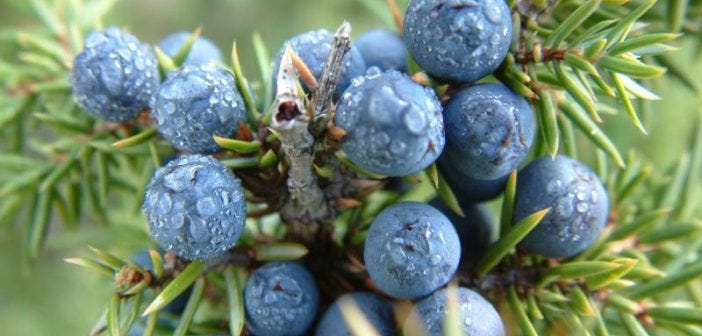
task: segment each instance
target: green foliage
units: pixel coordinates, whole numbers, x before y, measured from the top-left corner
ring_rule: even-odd
[[[654,91],[660,76],[677,79],[695,95],[700,91],[692,75],[669,54],[679,40],[702,41],[702,5],[697,1],[673,0],[618,0],[526,1],[510,1],[516,30],[510,54],[493,76],[533,102],[539,126],[534,155],[565,153],[593,161],[611,196],[611,216],[605,232],[593,246],[573,259],[551,260],[527,254],[515,247],[549,210],[545,209],[517,223],[511,222],[517,174],[512,174],[502,199],[498,239],[478,264],[474,273],[458,276],[461,285],[481,287],[510,322],[509,329],[527,335],[569,332],[603,334],[702,334],[702,258],[702,219],[697,201],[702,194],[702,119],[697,112],[695,137],[674,165],[661,168],[633,151],[624,156],[606,127],[621,111],[631,120],[629,126],[646,133],[642,116],[649,101],[661,99]],[[56,224],[69,233],[88,229],[93,225],[143,230],[140,208],[147,179],[174,150],[159,137],[147,115],[123,124],[96,121],[79,110],[71,98],[68,76],[73,58],[82,47],[82,36],[102,26],[101,20],[115,1],[59,1],[31,0],[28,5],[43,29],[26,30],[9,27],[1,33],[18,51],[16,57],[0,60],[0,228],[24,232],[23,254],[27,269],[38,259]],[[159,333],[160,310],[193,284],[185,312],[175,320],[175,335],[224,331],[238,335],[244,326],[242,288],[249,268],[260,261],[301,259],[315,248],[286,238],[286,229],[276,208],[254,192],[244,239],[232,253],[212,266],[151,252],[153,270],[144,270],[126,259],[92,247],[93,256],[65,260],[114,279],[116,288],[92,334],[123,335],[135,323],[143,323],[146,336]],[[214,137],[223,150],[222,163],[276,193],[289,167],[279,146],[279,135],[268,128],[274,101],[269,53],[262,35],[252,36],[255,71],[244,71],[236,43],[232,46],[230,69],[248,110],[247,123],[235,139]],[[352,250],[363,240],[369,223],[384,206],[401,199],[427,200],[437,195],[455,212],[462,214],[455,194],[434,165],[413,179],[412,190],[405,194],[380,189],[386,178],[363,171],[337,150],[324,165],[314,165],[318,179],[331,180],[341,171],[350,171],[359,194],[336,198],[335,245]],[[182,62],[201,29],[197,29],[172,59],[156,48],[161,73],[166,74]],[[360,1],[386,25],[393,25],[393,13],[380,1]],[[432,83],[440,94],[450,89],[439,83]],[[354,329],[366,331],[371,327],[360,322]],[[416,66],[412,66],[416,78],[425,78]],[[457,322],[446,320],[447,331]],[[251,171],[266,172],[268,180]]]

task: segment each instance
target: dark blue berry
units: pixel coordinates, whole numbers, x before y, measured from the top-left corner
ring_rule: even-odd
[[[550,207],[550,211],[541,221],[525,238],[521,243],[522,247],[534,253],[549,257],[571,257],[584,250],[594,242],[603,230],[609,214],[609,202],[607,193],[599,178],[590,168],[580,162],[559,154],[553,159],[547,156],[533,161],[518,173],[514,213],[514,220],[518,221],[537,211]]]
[[[372,293],[364,292],[355,292],[342,295],[328,308],[317,325],[315,336],[352,336],[354,335],[342,312],[341,305],[346,304],[355,304],[363,314],[365,318],[379,335],[384,336],[392,336],[397,334],[394,318],[394,313],[392,304],[378,296]]]
[[[208,154],[213,153],[219,149],[212,135],[229,136],[235,133],[239,123],[243,121],[245,116],[245,107],[242,99],[235,86],[232,74],[212,64],[198,65],[186,65],[171,72],[158,91],[152,113],[157,128],[160,134],[175,147],[186,152]]]
[[[530,106],[526,100],[502,84],[489,83],[475,85],[462,90],[451,98],[444,109],[444,120],[446,132],[446,148],[442,154],[449,161],[461,163],[460,167],[465,174],[476,179],[485,180],[493,180],[508,174],[518,166],[528,153],[534,138],[535,124]]]
[[[375,66],[384,71],[393,70],[404,72],[408,72],[407,59],[407,54],[404,42],[400,36],[395,32],[383,29],[375,29],[365,33],[355,40],[354,45],[359,51],[363,57],[367,67]]]
[[[102,32],[93,32],[86,38],[83,51],[78,54],[74,61],[70,79],[73,90],[73,95],[78,105],[87,113],[94,117],[109,121],[124,121],[135,118],[139,113],[149,107],[159,85],[159,76],[156,58],[150,47],[139,41],[136,37],[117,28],[111,27]]]
[[[320,29],[299,34],[286,41],[277,54],[274,65],[273,78],[274,83],[276,82],[281,59],[286,47],[289,45],[299,56],[311,71],[315,78],[319,81],[331,47],[333,36],[328,30]],[[363,75],[366,69],[366,65],[362,56],[353,45],[344,58],[341,74],[335,91],[334,98],[338,99],[346,88],[350,85],[353,78]],[[302,84],[307,89],[306,85]]]
[[[246,211],[246,203],[243,189],[239,180],[232,172],[212,157],[199,155],[186,155],[172,161],[165,166],[156,170],[147,187],[143,209],[147,217],[152,237],[167,251],[172,251],[177,255],[187,259],[206,260],[215,258],[223,254],[236,243],[244,228]]]
[[[456,161],[452,158],[441,155],[438,160],[438,167],[455,194],[458,200],[463,203],[473,203],[485,201],[495,198],[503,191],[508,175],[503,176],[492,180],[480,180],[467,175],[465,168],[465,162],[460,161]]]
[[[465,335],[496,336],[501,336],[505,335],[505,328],[500,316],[493,306],[479,294],[467,288],[460,287],[456,290],[458,295],[459,321]],[[411,314],[404,325],[405,335],[423,334],[416,331],[417,328],[423,328],[428,332],[427,335],[436,336],[444,335],[443,325],[447,315],[447,289],[441,289],[419,302],[415,307],[416,315]]]
[[[443,119],[439,102],[433,91],[414,82],[406,75],[396,71],[383,72],[385,73],[372,72],[365,76],[355,79],[352,85],[346,90],[338,103],[334,119],[335,125],[344,129],[348,133],[342,140],[342,148],[352,162],[373,173],[389,176],[400,176],[413,174],[425,168],[435,161],[443,149],[445,141]]]
[[[429,203],[443,213],[450,220],[457,232],[462,248],[460,267],[465,269],[470,270],[491,245],[494,229],[493,219],[489,209],[484,204],[461,204],[460,206],[464,216],[462,217],[451,210],[438,198]]]
[[[461,247],[456,231],[450,221],[438,210],[427,204],[412,202],[401,202],[393,205],[382,211],[369,227],[364,249],[364,259],[369,275],[377,286],[384,292],[394,297],[406,299],[415,299],[429,294],[449,281],[456,271],[460,259]]]
[[[275,336],[292,335],[302,335],[311,325],[314,320],[319,304],[319,293],[313,277],[306,268],[295,262],[272,262],[257,269],[247,281],[244,291],[244,303],[246,314],[247,327],[255,335]]]
[[[507,54],[511,40],[512,27],[511,14],[509,8],[504,0],[412,0],[406,12],[404,22],[404,38],[407,48],[419,66],[432,76],[449,81],[462,83],[475,81],[491,73],[500,65]]]
[[[184,64],[198,65],[213,62],[223,62],[223,58],[221,53],[217,46],[210,40],[203,36],[199,36],[192,45],[189,53],[183,63]],[[190,37],[191,33],[187,32],[178,32],[168,35],[159,41],[158,46],[165,53],[169,56],[173,57]]]

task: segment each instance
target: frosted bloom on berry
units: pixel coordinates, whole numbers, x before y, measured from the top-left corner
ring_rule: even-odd
[[[148,45],[141,42],[134,36],[115,27],[110,27],[103,31],[90,33],[85,40],[84,49],[75,58],[70,76],[70,81],[73,91],[73,95],[77,105],[90,115],[96,118],[111,121],[126,121],[134,118],[143,110],[149,107],[153,100],[154,95],[159,85],[159,76],[156,57]]]
[[[342,149],[353,163],[373,173],[389,176],[400,176],[413,174],[425,168],[435,161],[444,148],[444,127],[440,104],[433,90],[417,84],[406,75],[396,71],[391,71],[382,73],[370,71],[368,75],[354,79],[353,83],[344,93],[337,105],[334,121],[335,125],[345,130],[347,134],[342,140]]]
[[[514,218],[516,222],[539,210],[550,207],[550,211],[541,221],[524,239],[520,245],[531,252],[548,257],[570,257],[582,252],[596,240],[606,225],[609,214],[609,201],[607,192],[597,175],[588,167],[580,162],[563,155],[559,155],[552,159],[549,155],[533,161],[518,173],[515,199]]]
[[[223,62],[223,58],[221,53],[217,46],[209,39],[200,35],[192,45],[190,52],[182,64],[187,64],[196,65],[209,63],[213,61],[218,62]],[[159,41],[158,46],[165,53],[172,58],[176,54],[189,38],[191,33],[183,31],[170,34]]]
[[[457,233],[449,219],[438,210],[429,205],[415,202],[401,202],[388,207],[379,214],[369,228],[364,248],[364,260],[370,277],[381,290],[391,296],[404,299],[415,299],[429,294],[445,284],[453,277],[459,263],[461,248]]]
[[[462,83],[475,81],[491,73],[500,65],[507,54],[511,42],[512,28],[511,14],[505,0],[411,0],[404,18],[404,38],[407,48],[419,66],[432,76],[449,81]]]
[[[213,135],[224,136],[230,136],[235,133],[239,123],[243,121],[245,116],[245,107],[241,96],[236,88],[232,74],[212,64],[198,65],[186,65],[171,72],[158,91],[152,114],[159,132],[165,139],[178,149],[192,153],[210,154],[216,152],[220,148],[213,139]]]
[[[169,162],[166,166],[157,169],[147,186],[143,208],[148,221],[152,237],[160,244],[162,248],[186,259],[205,260],[216,258],[235,245],[244,228],[246,212],[246,203],[243,189],[238,178],[227,168],[210,156],[196,155],[186,155]]]
[[[314,320],[319,304],[319,294],[315,281],[307,269],[297,262],[271,262],[257,269],[247,281],[244,291],[244,304],[246,315],[247,326],[254,335],[267,336],[302,335],[310,326]]]

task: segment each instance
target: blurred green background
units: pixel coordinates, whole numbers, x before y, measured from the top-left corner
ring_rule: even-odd
[[[21,229],[0,228],[0,335],[85,335],[101,312],[111,293],[111,282],[106,278],[63,262],[62,258],[87,255],[87,245],[102,247],[111,246],[111,251],[121,255],[128,255],[148,246],[149,240],[145,233],[145,223],[141,221],[127,228],[122,227],[107,229],[92,225],[78,233],[54,232],[41,258],[29,269],[23,268],[19,245],[22,238]],[[353,25],[353,37],[371,28],[388,27],[389,13],[379,17],[360,1],[336,0],[228,0],[224,1],[166,0],[149,1],[127,0],[118,2],[104,24],[126,27],[145,42],[155,43],[163,36],[172,32],[204,26],[204,35],[215,41],[227,55],[233,40],[237,40],[245,71],[250,77],[255,74],[251,52],[251,36],[253,32],[261,33],[271,53],[275,53],[284,40],[299,32],[320,28],[334,29],[345,19]],[[614,116],[606,116],[605,128],[624,153],[635,147],[658,168],[672,164],[680,155],[690,138],[695,116],[699,114],[699,99],[677,81],[667,78],[662,78],[648,84],[664,99],[652,104],[650,110],[642,115],[650,135],[642,136],[623,112]],[[0,33],[11,25],[33,30],[39,26],[30,14],[23,0],[0,0]],[[679,44],[680,50],[672,55],[694,79],[702,78],[702,68],[699,61],[693,58],[694,41],[681,40]],[[16,57],[8,46],[0,46],[0,54],[4,59]],[[366,0],[382,4],[385,0]]]

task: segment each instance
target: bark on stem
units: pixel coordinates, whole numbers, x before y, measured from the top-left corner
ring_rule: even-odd
[[[318,183],[313,164],[315,157],[315,138],[325,130],[329,118],[328,113],[332,108],[332,98],[338,82],[344,58],[350,47],[350,25],[345,21],[337,31],[334,37],[329,55],[318,87],[309,106],[305,106],[298,91],[299,84],[292,60],[293,51],[289,46],[284,52],[277,77],[276,108],[270,126],[277,134],[290,165],[287,182],[288,198],[281,211],[282,218],[288,224],[289,234],[293,239],[304,242],[311,242],[317,238],[321,228],[333,222],[334,210]]]

